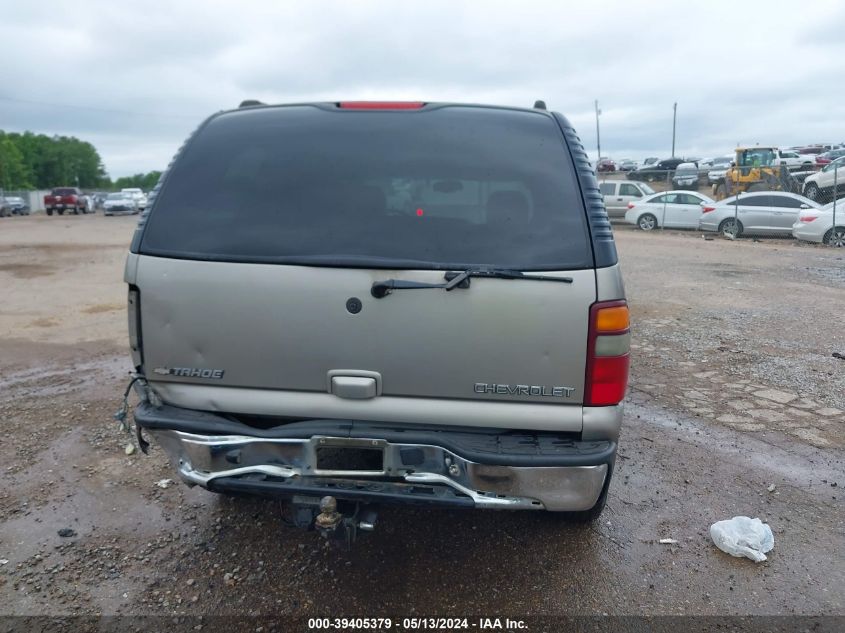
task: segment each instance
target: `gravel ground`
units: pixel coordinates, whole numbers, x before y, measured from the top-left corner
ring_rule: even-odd
[[[127,436],[111,420],[130,366],[126,350],[122,261],[135,218],[35,217],[1,221],[0,244],[0,420],[0,615],[178,614],[231,615],[283,613],[296,616],[640,614],[843,615],[845,525],[843,521],[845,362],[831,355],[845,350],[841,317],[845,301],[844,252],[785,241],[703,240],[699,234],[667,231],[647,235],[619,226],[617,238],[634,317],[635,357],[619,457],[606,513],[591,527],[570,525],[545,514],[384,509],[376,533],[364,536],[351,552],[325,547],[315,535],[284,527],[277,502],[225,498],[178,484],[161,450],[126,455]],[[724,555],[709,542],[709,524],[739,514],[763,518],[775,532],[775,548],[761,564]]]

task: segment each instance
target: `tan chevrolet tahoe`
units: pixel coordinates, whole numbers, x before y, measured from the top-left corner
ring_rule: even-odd
[[[545,109],[428,103],[337,102],[276,106],[247,102],[239,108],[210,116],[185,143],[155,189],[137,228],[126,264],[131,350],[142,401],[134,412],[139,441],[151,438],[166,451],[183,481],[218,493],[259,495],[289,500],[300,525],[314,525],[327,535],[372,528],[378,504],[549,511],[580,519],[596,518],[604,506],[615,459],[629,366],[629,317],[613,238],[598,185],[577,135],[564,117]]]

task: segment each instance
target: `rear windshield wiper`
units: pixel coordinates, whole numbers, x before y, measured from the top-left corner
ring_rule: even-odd
[[[396,279],[392,279],[374,282],[371,288],[371,294],[376,298],[383,298],[394,290],[405,289],[424,289],[439,288],[450,291],[456,288],[470,288],[470,277],[481,277],[507,279],[521,279],[570,283],[574,282],[572,277],[557,277],[546,275],[526,273],[518,270],[497,268],[470,268],[460,272],[449,271],[445,273],[446,283],[430,283]]]

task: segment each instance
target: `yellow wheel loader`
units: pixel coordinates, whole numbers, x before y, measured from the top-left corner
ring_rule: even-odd
[[[716,199],[720,200],[741,192],[764,191],[785,191],[800,193],[800,184],[791,174],[785,162],[781,160],[780,152],[777,147],[764,147],[756,146],[748,148],[737,148],[735,160],[730,169],[726,172],[724,182],[713,186],[713,192]]]

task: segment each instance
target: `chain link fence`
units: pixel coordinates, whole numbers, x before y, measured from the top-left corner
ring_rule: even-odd
[[[795,223],[801,217],[812,218],[809,222],[818,222],[819,242],[836,247],[845,247],[845,156],[822,165],[807,159],[793,165],[781,164],[777,153],[766,154],[771,148],[751,148],[737,151],[737,155],[711,161],[671,159],[675,164],[672,168],[661,168],[661,164],[669,161],[659,161],[652,165],[640,165],[632,169],[629,162],[624,169],[608,166],[611,161],[605,159],[600,163],[597,175],[608,212],[612,220],[623,220],[628,210],[652,194],[671,191],[680,194],[671,200],[665,196],[654,199],[663,202],[661,214],[659,203],[653,218],[653,228],[666,228],[666,207],[673,202],[698,204],[692,196],[686,201],[680,192],[691,192],[716,202],[734,197],[735,221],[742,210],[742,197],[747,194],[776,191],[792,193],[807,198],[805,214],[795,209]],[[694,226],[671,226],[667,228],[697,228]],[[621,183],[632,183],[624,188]],[[817,206],[822,206],[816,215]]]

